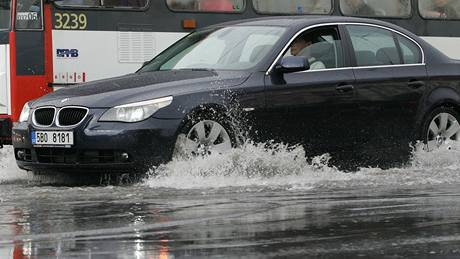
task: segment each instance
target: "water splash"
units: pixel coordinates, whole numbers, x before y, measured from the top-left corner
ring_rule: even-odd
[[[300,147],[291,147],[279,144],[269,146],[247,142],[242,147],[232,150],[226,154],[213,154],[209,156],[189,159],[184,158],[176,159],[169,163],[156,168],[144,184],[153,188],[193,189],[235,187],[253,187],[293,189],[338,188],[363,187],[368,188],[380,186],[404,186],[452,183],[460,183],[460,144],[453,143],[449,148],[442,148],[428,153],[419,147],[414,150],[409,166],[402,168],[396,168],[385,170],[378,168],[364,168],[352,173],[347,173],[327,165],[330,157],[326,155],[315,157],[309,163],[305,157],[305,151]]]
[[[19,169],[17,165],[13,154],[13,148],[10,146],[6,146],[2,149],[0,149],[0,183],[4,183],[20,181],[25,180],[29,178],[29,175],[24,171]]]
[[[362,168],[356,172],[346,173],[328,165],[330,156],[326,154],[312,159],[309,163],[305,157],[305,152],[301,146],[291,147],[280,144],[274,144],[269,146],[262,144],[254,144],[249,142],[225,154],[215,154],[205,157],[175,159],[171,162],[155,169],[151,176],[144,180],[143,185],[153,188],[198,189],[237,187],[271,189],[327,189],[360,187],[369,188],[383,186],[407,186],[445,184],[460,184],[460,144],[452,143],[449,147],[427,152],[420,148],[416,148],[407,167],[384,170],[379,168]],[[6,147],[0,150],[0,184],[6,184],[33,180],[32,176],[18,168],[15,161],[12,147]]]

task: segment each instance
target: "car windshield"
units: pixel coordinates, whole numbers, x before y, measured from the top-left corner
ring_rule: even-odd
[[[270,51],[280,38],[286,28],[278,27],[248,26],[235,26],[222,28],[199,31],[190,34],[159,55],[139,70],[139,72],[159,71],[168,70],[198,69],[215,70],[245,70],[253,67],[261,61]]]
[[[0,30],[5,30],[10,29],[11,13],[11,0],[0,0]]]

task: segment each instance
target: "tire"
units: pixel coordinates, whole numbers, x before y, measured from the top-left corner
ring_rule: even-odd
[[[423,127],[422,134],[422,138],[425,144],[426,150],[430,151],[438,149],[443,147],[450,148],[450,144],[454,141],[460,141],[460,115],[457,111],[452,108],[448,107],[440,107],[433,110],[426,118]]]
[[[219,113],[212,112],[214,113],[201,113],[194,116],[185,123],[179,132],[176,140],[173,158],[189,157],[210,155],[215,152],[222,154],[237,146],[237,140],[234,128],[232,126],[228,117]]]

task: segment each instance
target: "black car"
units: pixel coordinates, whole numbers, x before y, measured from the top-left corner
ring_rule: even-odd
[[[80,85],[57,91],[25,105],[20,122],[14,127],[13,136],[15,155],[20,168],[37,172],[106,172],[143,171],[151,166],[171,160],[174,155],[198,155],[225,151],[241,143],[243,136],[257,142],[269,141],[303,145],[308,156],[329,153],[337,160],[353,166],[378,165],[403,162],[410,153],[412,144],[421,139],[429,150],[459,139],[460,79],[460,62],[450,59],[415,35],[392,24],[374,20],[344,17],[296,17],[264,18],[219,24],[191,33],[157,56],[134,74]]]

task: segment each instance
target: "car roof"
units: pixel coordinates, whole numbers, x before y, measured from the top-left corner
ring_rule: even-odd
[[[320,23],[344,23],[349,22],[381,24],[379,25],[394,27],[392,24],[385,22],[373,19],[339,16],[331,16],[309,15],[305,15],[301,16],[275,16],[269,17],[238,20],[217,24],[210,27],[237,26],[275,26],[288,27],[307,26]]]

